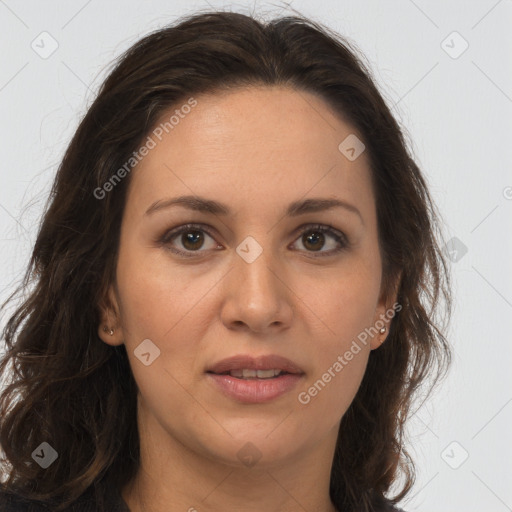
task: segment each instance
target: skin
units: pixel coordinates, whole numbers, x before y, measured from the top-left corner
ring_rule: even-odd
[[[376,210],[366,152],[351,162],[337,149],[341,141],[357,131],[338,117],[320,97],[283,87],[253,87],[222,94],[196,96],[198,103],[136,167],[132,174],[122,225],[116,280],[109,293],[111,308],[105,308],[98,335],[109,345],[125,344],[138,389],[138,416],[142,466],[135,479],[121,491],[132,512],[205,511],[233,510],[281,512],[302,510],[324,512],[336,510],[329,498],[329,477],[340,421],[352,401],[364,375],[370,351],[378,348],[388,334],[376,334],[308,404],[299,403],[298,394],[309,389],[349,348],[359,333],[374,325],[395,302],[396,295],[386,302],[381,298],[381,257],[378,244]],[[220,393],[204,372],[210,364],[237,354],[278,354],[291,359],[306,372],[298,388],[265,404],[241,404]],[[226,216],[191,211],[179,206],[159,209],[149,216],[144,213],[154,202],[182,195],[196,195],[225,203],[233,212]],[[337,198],[356,206],[361,217],[341,207],[291,218],[283,215],[290,202],[311,197]],[[335,255],[314,257],[339,246],[332,236],[310,243],[297,229],[309,223],[332,226],[346,235],[351,246]],[[188,243],[183,234],[164,244],[157,241],[164,233],[189,222],[209,225],[211,236],[203,231],[203,242]],[[238,245],[250,234],[264,250],[256,260],[249,264],[235,252]],[[133,352],[147,338],[160,349],[160,356],[146,367]],[[250,441],[262,457],[250,468],[236,454]],[[193,254],[189,259],[169,251],[171,246]],[[115,328],[112,336],[103,331],[103,326]]]

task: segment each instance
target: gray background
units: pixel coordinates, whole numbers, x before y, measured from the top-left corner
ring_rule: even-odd
[[[450,246],[455,293],[455,310],[449,334],[455,353],[453,368],[440,391],[413,416],[410,426],[410,448],[418,463],[419,475],[409,499],[400,504],[408,511],[473,511],[500,512],[512,509],[512,443],[509,436],[512,419],[511,353],[512,279],[510,270],[512,222],[512,72],[512,0],[453,1],[399,0],[331,1],[295,0],[288,5],[348,37],[365,53],[384,97],[410,137],[412,149],[425,175],[444,219],[446,240],[457,238]],[[0,1],[1,64],[0,69],[0,139],[2,146],[0,172],[0,300],[4,300],[19,280],[27,261],[50,184],[67,143],[106,73],[107,65],[142,35],[198,8],[214,7],[246,13],[255,11],[269,17],[293,13],[285,3],[256,2],[238,3],[149,0]],[[50,56],[52,45],[59,45]]]

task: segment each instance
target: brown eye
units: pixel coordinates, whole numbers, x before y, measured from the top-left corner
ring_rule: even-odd
[[[213,238],[202,225],[198,225],[188,224],[177,228],[165,233],[160,239],[159,243],[171,251],[182,256],[191,257],[196,256],[195,252],[199,255],[209,249],[214,249],[220,246],[214,242]],[[212,241],[210,248],[203,248],[209,237]],[[178,243],[178,247],[174,246]]]
[[[325,237],[323,233],[310,231],[308,235],[304,234],[302,236],[303,243],[305,247],[314,251],[321,249],[325,242]]]
[[[345,235],[341,232],[329,226],[321,225],[309,225],[301,228],[300,240],[305,249],[306,252],[315,253],[314,256],[329,256],[339,252],[347,248],[349,244]],[[329,238],[331,241],[329,250],[321,250],[327,245],[329,245]]]
[[[201,248],[204,242],[204,237],[201,231],[197,230],[189,230],[182,232],[181,239],[182,245],[188,250],[195,250]]]
[[[196,257],[204,253],[209,249],[221,249],[222,247],[215,243],[214,238],[203,225],[187,224],[167,232],[158,240],[159,243],[172,252],[181,256],[188,257]],[[300,230],[299,239],[302,244],[305,252],[309,253],[313,256],[331,256],[349,247],[348,239],[343,233],[329,226],[321,225],[307,225]],[[208,238],[212,240],[212,246],[204,248]],[[327,251],[322,249],[327,246]],[[177,248],[175,244],[179,244]]]

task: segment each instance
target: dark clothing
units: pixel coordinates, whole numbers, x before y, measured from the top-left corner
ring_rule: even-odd
[[[30,500],[11,494],[0,492],[0,512],[50,512],[53,510],[40,502]],[[85,494],[66,509],[65,512],[97,512],[98,508],[93,500]],[[130,512],[130,510],[118,492],[114,492],[109,498],[103,509],[109,512]]]
[[[52,510],[40,503],[30,501],[14,495],[0,492],[0,512],[49,512]],[[82,495],[76,502],[66,509],[66,512],[97,512],[97,508],[92,500]],[[110,498],[108,505],[105,509],[111,512],[130,512],[130,510],[120,494],[116,492]],[[386,508],[379,510],[379,512],[406,512],[389,504]]]

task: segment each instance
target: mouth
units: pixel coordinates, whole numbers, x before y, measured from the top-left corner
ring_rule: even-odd
[[[296,375],[305,373],[296,363],[282,356],[272,354],[255,357],[243,354],[239,354],[222,360],[215,363],[207,369],[207,373],[213,373],[219,375],[230,375],[237,378],[248,379],[260,378],[261,379],[275,378],[282,374],[291,374]]]
[[[296,364],[286,358],[275,355],[260,356],[256,358],[245,355],[239,355],[220,361],[205,371],[211,382],[215,383],[217,389],[221,391],[230,398],[242,403],[260,403],[272,400],[292,390],[305,375],[304,371]]]
[[[220,373],[213,372],[209,371],[206,373],[211,373],[215,375],[229,375],[232,377],[244,380],[264,380],[273,379],[286,374],[292,374],[280,369],[259,370],[249,369],[242,369],[240,370],[232,370]]]

